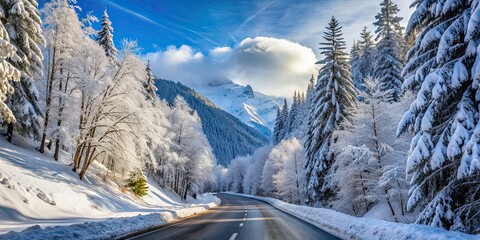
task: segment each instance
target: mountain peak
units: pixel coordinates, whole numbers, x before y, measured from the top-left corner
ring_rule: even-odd
[[[249,98],[255,98],[255,95],[253,89],[250,85],[248,85],[244,87],[242,93],[241,92],[240,96],[245,96]]]

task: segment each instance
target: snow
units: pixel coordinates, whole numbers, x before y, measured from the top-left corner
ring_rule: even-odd
[[[0,234],[10,233],[4,235],[0,235],[0,239],[54,239],[55,237],[89,239],[89,237],[109,239],[113,237],[164,224],[180,218],[204,211],[220,204],[220,200],[209,194],[200,195],[197,200],[190,198],[185,201],[181,200],[179,196],[167,190],[162,189],[155,181],[149,178],[149,194],[142,199],[136,197],[124,188],[124,183],[111,173],[104,182],[105,168],[95,163],[84,181],[80,181],[77,173],[72,172],[70,165],[72,156],[62,152],[62,158],[56,163],[51,156],[42,155],[33,148],[33,143],[16,138],[15,146],[0,138]]]
[[[260,200],[266,202],[279,209],[315,225],[320,228],[342,239],[367,239],[371,240],[380,239],[393,239],[400,240],[404,239],[441,240],[453,239],[458,240],[480,240],[480,235],[471,235],[453,231],[449,231],[442,229],[424,225],[395,223],[371,218],[360,218],[351,216],[331,210],[323,208],[315,208],[306,206],[302,206],[286,203],[276,199],[228,192],[228,194],[243,196]]]
[[[225,83],[214,84],[204,87],[195,88],[195,90],[203,95],[222,109],[236,117],[241,121],[254,128],[267,136],[271,135],[273,131],[273,127],[275,123],[276,113],[277,107],[279,107],[283,100],[282,98],[269,96],[256,92],[249,86],[242,86],[230,81]]]

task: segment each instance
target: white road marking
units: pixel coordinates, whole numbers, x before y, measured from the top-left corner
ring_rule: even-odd
[[[247,216],[247,213],[245,213],[245,216]]]
[[[247,220],[245,219],[247,218],[243,218],[243,221]]]
[[[238,226],[242,227],[244,224],[242,223]]]
[[[238,234],[239,233],[234,233],[230,238],[229,240],[235,240],[235,239]]]

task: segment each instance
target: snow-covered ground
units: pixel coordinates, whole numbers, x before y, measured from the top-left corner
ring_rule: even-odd
[[[315,225],[328,232],[343,239],[349,239],[388,240],[392,239],[399,240],[415,239],[416,240],[480,240],[480,235],[470,235],[459,232],[448,231],[424,225],[395,223],[371,218],[360,218],[351,216],[331,210],[323,208],[316,208],[291,204],[276,199],[228,192],[226,193],[231,194],[244,196],[268,202],[277,208],[300,218]]]
[[[267,95],[254,91],[251,86],[242,86],[232,82],[227,82],[225,83],[213,84],[208,86],[195,88],[195,90],[203,95],[222,109],[236,117],[248,125],[268,136],[272,134],[277,112],[277,107],[283,105],[283,98],[268,96]]]
[[[60,236],[69,232],[64,238],[87,238],[92,235],[96,238],[110,238],[117,235],[124,235],[134,231],[164,224],[180,218],[189,216],[220,204],[220,199],[208,194],[202,195],[197,199],[188,199],[184,202],[174,193],[164,190],[158,186],[155,181],[149,180],[149,194],[141,199],[136,197],[124,188],[124,183],[120,181],[118,176],[109,175],[104,181],[106,170],[100,165],[94,165],[83,182],[79,180],[77,173],[72,172],[70,164],[72,157],[63,153],[63,158],[59,162],[55,162],[52,157],[43,155],[36,151],[31,143],[16,139],[15,146],[0,138],[0,234],[11,233],[0,236],[0,239],[14,239],[21,236],[21,239],[51,239],[49,234]],[[49,226],[60,226],[55,228],[39,229]],[[21,231],[27,229],[20,234],[9,231]]]

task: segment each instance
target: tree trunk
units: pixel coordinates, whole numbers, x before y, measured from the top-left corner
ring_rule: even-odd
[[[84,143],[80,143],[82,144],[78,145],[74,156],[74,166],[72,170],[72,171],[76,172],[77,170],[80,166],[80,159],[82,154],[85,147],[85,145]]]
[[[13,136],[14,123],[8,123],[6,137],[7,141],[10,143],[12,142]]]
[[[49,120],[50,111],[51,103],[51,98],[53,82],[55,69],[56,59],[56,48],[54,45],[53,50],[53,55],[51,61],[52,61],[49,67],[49,73],[47,87],[46,105],[46,109],[44,123],[42,134],[41,143],[39,147],[39,152],[44,153],[45,144],[46,144],[47,131]]]
[[[60,142],[59,138],[56,138],[55,143],[55,148],[54,157],[55,161],[58,161],[59,157],[59,152]]]
[[[79,174],[80,180],[83,180],[85,174],[87,169],[89,156],[90,155],[91,147],[91,143],[88,143],[88,145],[86,153],[85,153],[83,165],[80,173]]]

